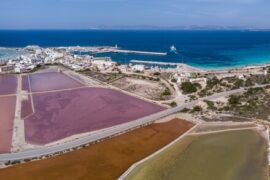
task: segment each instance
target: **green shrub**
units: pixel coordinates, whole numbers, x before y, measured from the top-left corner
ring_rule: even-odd
[[[240,79],[236,80],[236,82],[234,84],[235,88],[239,88],[243,86],[244,86],[244,80]]]
[[[248,89],[246,93],[244,94],[248,96],[256,95],[258,93],[263,91],[263,88],[259,87],[255,88],[252,88]]]
[[[202,110],[201,106],[194,106],[191,112],[193,113],[194,112],[201,112]]]
[[[209,107],[207,108],[212,110],[216,109],[214,102],[206,100],[204,101],[207,105]]]
[[[181,84],[181,89],[184,94],[190,94],[196,92],[197,90],[198,85],[197,84],[199,83],[184,82]]]
[[[185,113],[189,112],[191,110],[187,108],[183,108],[185,109],[180,110],[180,112]]]
[[[238,96],[232,95],[230,96],[228,101],[231,106],[238,106],[236,105],[240,104],[240,97]]]
[[[173,101],[173,102],[170,103],[171,108],[172,107],[176,107],[177,105],[177,103]]]
[[[166,88],[162,94],[162,96],[170,96],[171,94],[170,90],[167,88]]]
[[[254,85],[254,84],[251,79],[252,78],[248,78],[245,82],[245,86],[248,86],[246,87],[250,86]]]
[[[158,72],[153,73],[154,76],[159,76],[161,74]]]
[[[215,77],[213,78],[208,80],[207,83],[207,88],[212,89],[212,88],[220,83],[220,80]]]

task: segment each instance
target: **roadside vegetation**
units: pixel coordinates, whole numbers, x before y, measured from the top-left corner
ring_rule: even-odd
[[[125,76],[124,74],[118,72],[118,71],[114,73],[102,73],[98,71],[88,69],[80,72],[80,73],[84,75],[95,79],[102,82],[107,83],[114,80],[121,78]]]
[[[270,114],[269,110],[270,104],[270,87],[260,88],[262,87],[259,87],[255,88],[251,88],[249,89],[245,92],[241,94],[229,96],[226,102],[215,101],[203,101],[206,103],[207,107],[206,109],[203,109],[203,112],[206,113],[210,111],[214,112],[218,114],[228,114],[241,117],[252,118],[256,118],[260,119],[269,120]]]
[[[239,78],[235,76],[233,77],[228,77],[220,79],[216,78],[218,77],[214,77],[212,78],[207,80],[206,87],[199,92],[198,91],[198,96],[201,97],[208,96],[213,94],[231,90],[238,89],[242,87],[246,87],[254,85],[250,79],[242,80],[244,79],[239,79]]]
[[[240,115],[250,117],[262,116],[266,113],[264,112],[263,112],[270,102],[270,98],[269,94],[265,89],[261,88],[250,88],[249,90],[241,95],[233,95],[229,97],[227,104],[223,107],[218,110],[222,111],[226,111],[236,115]]]
[[[184,82],[183,82],[180,87],[180,90],[181,88],[183,94],[189,94],[197,92],[201,87],[202,86],[198,83]]]
[[[270,84],[270,76],[269,74],[265,75],[261,74],[263,75],[251,75],[247,77],[240,78],[236,76],[231,77],[227,77],[219,79],[217,77],[209,78],[207,81],[206,87],[199,92],[198,93],[199,96],[201,97],[214,94],[215,93],[232,90],[242,88],[244,88],[256,85]]]
[[[213,94],[232,90],[242,88],[247,88],[255,85],[259,85],[270,84],[270,75],[265,75],[261,74],[263,75],[252,75],[245,77],[244,76],[240,78],[236,76],[220,78],[215,77],[217,76],[211,77],[207,77],[207,80],[205,84],[199,83],[185,82],[181,83],[180,88],[183,94],[189,95],[191,101],[199,98],[202,97],[213,95]],[[171,80],[174,81],[176,80]]]

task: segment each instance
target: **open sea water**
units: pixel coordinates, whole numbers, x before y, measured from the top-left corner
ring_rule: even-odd
[[[170,46],[174,45],[177,49],[178,54],[170,53],[166,56],[141,55],[135,54],[113,53],[100,54],[95,56],[110,56],[115,61],[127,64],[133,59],[139,60],[184,63],[197,67],[207,69],[216,69],[240,67],[251,65],[257,65],[270,63],[270,31],[186,31],[152,30],[83,30],[0,30],[0,47],[24,47],[28,45],[38,45],[44,47],[67,46],[113,46],[117,44],[121,49],[148,51],[165,52],[169,52]],[[0,48],[0,56],[3,55]]]

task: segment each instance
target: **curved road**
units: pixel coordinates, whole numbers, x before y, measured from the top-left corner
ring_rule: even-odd
[[[202,100],[211,100],[222,97],[231,95],[237,93],[243,92],[246,90],[243,88],[234,90],[231,91],[223,92],[210,96],[202,98],[189,102],[181,104],[177,107],[165,110],[133,121],[123,124],[112,127],[107,129],[101,130],[96,133],[68,142],[51,146],[27,150],[18,152],[14,152],[5,154],[0,154],[0,162],[15,161],[35,158],[48,155],[54,154],[60,152],[80,146],[114,135],[128,130],[142,125],[148,123],[149,123],[177,112],[185,108],[189,108],[195,105]]]

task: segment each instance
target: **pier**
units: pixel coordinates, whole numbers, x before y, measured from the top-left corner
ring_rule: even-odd
[[[178,63],[168,62],[164,62],[152,61],[148,61],[136,60],[132,60],[129,62],[134,63],[149,64],[164,65],[169,65],[173,66],[184,65],[182,63]]]
[[[150,55],[165,56],[168,54],[166,53],[160,52],[156,52],[142,51],[127,50],[116,49],[112,49],[114,50],[111,50],[111,52],[119,53],[123,53],[136,54]]]
[[[69,50],[72,51],[90,52],[95,53],[118,53],[135,54],[150,55],[161,56],[165,56],[168,54],[165,52],[158,52],[144,51],[128,50],[120,49],[117,47],[106,46],[102,46],[86,47],[74,46],[72,47],[68,47]],[[64,48],[68,48],[66,47],[61,47]]]

